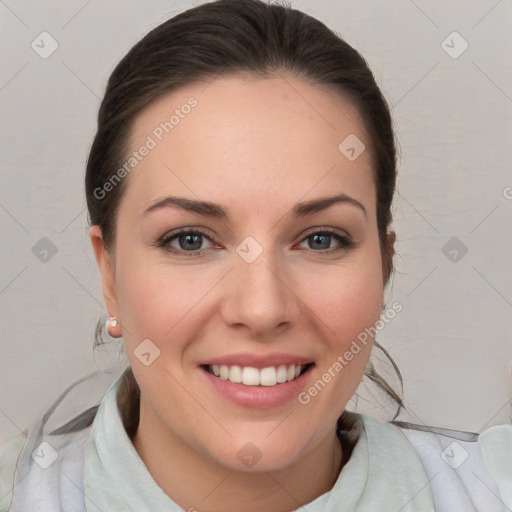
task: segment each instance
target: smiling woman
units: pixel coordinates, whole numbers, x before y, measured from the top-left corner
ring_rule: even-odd
[[[392,273],[395,236],[389,225],[396,175],[394,134],[388,107],[363,57],[321,22],[297,10],[254,0],[218,0],[187,10],[155,28],[130,50],[111,74],[99,112],[97,132],[90,151],[85,180],[93,249],[101,275],[110,336],[123,339],[130,365],[109,388],[98,407],[86,411],[38,444],[31,438],[20,457],[11,510],[125,510],[272,511],[398,511],[499,510],[512,491],[497,454],[512,447],[512,430],[504,426],[480,435],[398,422],[385,422],[345,409],[365,374],[402,406],[402,399],[375,370],[369,361],[376,334],[390,312],[382,317],[384,291]],[[53,450],[57,455],[44,471],[32,462]],[[485,488],[472,486],[473,473],[487,483]],[[469,460],[464,466],[451,463],[464,452]],[[443,471],[443,485],[432,480]],[[442,455],[448,444],[453,455]]]

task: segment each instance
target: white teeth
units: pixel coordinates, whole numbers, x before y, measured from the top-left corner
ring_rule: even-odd
[[[261,369],[259,381],[260,379],[260,384],[264,386],[272,386],[276,385],[277,381],[276,370],[274,367],[268,367],[268,368]]]
[[[231,366],[225,365],[210,365],[208,371],[223,380],[228,380],[234,383],[242,383],[249,386],[272,386],[296,379],[301,373],[305,366],[301,365],[281,365],[277,367],[267,367],[260,370],[253,367],[243,367],[236,365]]]
[[[277,368],[277,373],[276,378],[277,382],[282,383],[286,382],[287,380],[287,370],[285,365],[282,365]]]
[[[220,368],[220,378],[224,380],[227,380],[229,377],[229,367],[225,365],[221,365]]]
[[[228,379],[232,382],[237,383],[241,383],[243,379],[242,372],[242,368],[239,366],[232,366],[229,371],[229,375]]]
[[[258,369],[250,367],[244,367],[242,373],[242,380],[243,384],[248,385],[258,385],[260,384],[259,379],[259,373]]]

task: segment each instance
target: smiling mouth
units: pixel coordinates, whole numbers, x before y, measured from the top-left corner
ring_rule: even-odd
[[[272,366],[260,369],[248,366],[228,365],[202,365],[202,368],[212,375],[223,380],[228,380],[233,383],[249,386],[265,386],[269,387],[278,385],[295,380],[311,369],[314,363],[310,363],[305,365],[286,365]]]

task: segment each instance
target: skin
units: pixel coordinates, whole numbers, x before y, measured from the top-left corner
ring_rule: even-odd
[[[101,274],[106,308],[119,322],[112,335],[123,336],[131,366],[141,390],[140,425],[132,442],[156,482],[181,508],[202,511],[290,511],[332,489],[342,465],[342,448],[335,434],[336,422],[361,380],[370,355],[373,339],[306,405],[294,399],[284,405],[263,410],[235,405],[206,385],[198,361],[243,351],[258,354],[282,352],[306,356],[316,363],[304,388],[311,386],[349,348],[354,338],[380,318],[385,279],[377,226],[376,199],[369,139],[354,107],[341,96],[286,74],[267,78],[227,77],[206,84],[197,83],[161,96],[137,116],[131,139],[131,149],[138,149],[158,125],[193,95],[199,104],[132,170],[117,215],[115,244],[110,254],[105,248],[98,225],[89,232]],[[172,207],[162,208],[144,216],[143,211],[158,200],[170,194],[222,204],[228,211],[231,220],[214,219]],[[156,244],[159,239],[175,229],[191,227],[201,230],[212,240],[204,237],[198,255],[174,254]],[[366,211],[347,203],[338,203],[325,210],[302,218],[293,218],[290,213],[295,203],[343,193],[359,201]],[[354,133],[368,148],[352,163],[338,149],[339,143]],[[250,265],[236,253],[237,246],[250,235],[263,247],[263,253]],[[349,236],[355,244],[347,249],[333,237],[316,249],[310,235],[329,228]],[[145,338],[160,349],[160,356],[145,367],[133,352]],[[258,448],[262,458],[249,469],[236,456],[249,441]],[[176,237],[170,245],[179,252],[180,244]],[[388,231],[389,250],[395,239]]]

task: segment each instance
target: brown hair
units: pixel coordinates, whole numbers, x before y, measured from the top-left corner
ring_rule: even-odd
[[[358,110],[370,138],[377,195],[377,223],[382,254],[385,286],[393,270],[393,250],[388,242],[386,232],[392,220],[391,207],[396,182],[396,147],[389,108],[364,58],[338,35],[318,20],[287,5],[267,4],[261,0],[217,0],[190,9],[166,21],[151,31],[132,47],[117,65],[109,78],[104,97],[99,110],[97,131],[91,147],[86,170],[85,185],[90,224],[101,226],[106,249],[112,251],[115,241],[116,214],[127,180],[122,180],[106,194],[98,193],[122,166],[128,152],[129,138],[134,119],[148,104],[162,94],[201,80],[242,73],[265,77],[284,71],[313,84],[323,85],[349,99]],[[404,405],[399,395],[391,388],[370,363],[364,374],[398,403],[397,416]],[[391,361],[402,386],[402,378],[397,366],[384,348],[375,341],[376,345]],[[103,343],[98,323],[95,347]]]

